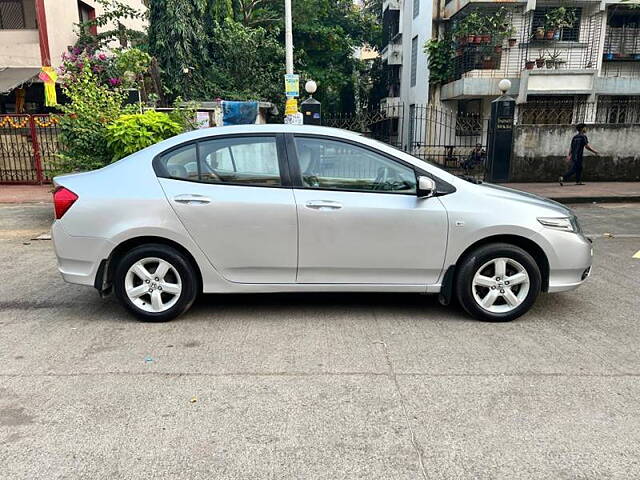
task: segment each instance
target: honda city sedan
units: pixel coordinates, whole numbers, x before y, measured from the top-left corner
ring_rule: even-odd
[[[113,292],[122,304],[142,321],[167,321],[187,311],[200,293],[305,292],[410,292],[438,295],[444,305],[455,299],[474,318],[492,321],[510,321],[530,310],[540,292],[560,292],[577,288],[590,274],[593,251],[572,210],[549,200],[494,185],[469,182],[388,145],[345,131],[321,127],[281,125],[249,125],[198,130],[171,138],[96,171],[55,177],[53,237],[59,270],[67,282],[95,287],[103,296]]]

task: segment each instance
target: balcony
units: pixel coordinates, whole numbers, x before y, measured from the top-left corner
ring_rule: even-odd
[[[603,57],[602,60],[602,76],[607,77],[623,77],[640,78],[640,28],[634,22],[617,27],[608,26],[606,32]]]
[[[399,10],[401,9],[400,4],[400,0],[385,0],[383,1],[382,10],[383,12],[388,9],[389,10]]]
[[[381,55],[382,61],[388,65],[402,65],[402,35],[399,33],[394,36],[391,40],[389,44],[382,49]]]
[[[488,4],[508,7],[509,6],[527,5],[527,0],[496,0],[492,2],[485,0],[447,0],[441,9],[440,13],[442,18],[449,19],[463,10],[479,8],[486,8]]]
[[[3,0],[0,4],[0,67],[26,67],[39,66],[41,62],[39,44],[39,38],[36,21],[34,0]]]
[[[39,66],[41,61],[38,30],[32,29],[8,30],[0,29],[0,65],[3,67],[26,67]]]

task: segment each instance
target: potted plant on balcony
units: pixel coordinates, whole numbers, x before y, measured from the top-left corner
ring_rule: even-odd
[[[533,69],[536,62],[532,60],[528,60],[525,62],[525,66],[526,70],[531,70]]]
[[[553,53],[549,52],[549,56],[545,60],[545,64],[547,69],[556,69],[562,64],[566,62],[560,58],[561,54],[561,52],[555,49]]]
[[[537,68],[543,68],[545,65],[545,58],[544,51],[540,49],[538,57],[535,59],[535,63]]]
[[[534,38],[537,40],[543,40],[545,36],[545,31],[544,27],[540,26],[542,27],[537,27],[534,33]]]
[[[572,28],[577,20],[575,9],[562,6],[550,10],[545,16],[545,37],[548,41],[553,39],[560,40],[562,28]]]

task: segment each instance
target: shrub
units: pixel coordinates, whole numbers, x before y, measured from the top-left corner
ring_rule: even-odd
[[[173,120],[166,114],[150,110],[140,114],[129,114],[121,116],[106,127],[107,133],[107,143],[112,155],[112,161],[118,160],[149,146],[183,132],[184,128],[181,124]]]
[[[428,55],[429,77],[430,84],[437,84],[444,83],[450,79],[453,73],[452,60],[454,56],[454,51],[451,39],[446,37],[446,38],[438,40],[433,39],[428,41],[425,46],[425,51]]]
[[[60,135],[61,151],[59,155],[60,161],[55,173],[65,173],[79,171],[84,171],[100,168],[111,162],[112,154],[107,142],[107,125],[125,113],[130,113],[135,107],[124,107],[124,93],[119,89],[112,89],[101,83],[92,68],[89,61],[85,61],[73,75],[72,81],[67,78],[63,85],[63,90],[70,102],[59,106],[64,114],[60,119]]]

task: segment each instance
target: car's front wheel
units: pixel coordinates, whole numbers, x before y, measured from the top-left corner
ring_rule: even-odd
[[[474,317],[482,320],[500,322],[510,321],[526,313],[533,305],[541,289],[541,275],[539,267],[533,257],[523,249],[510,244],[496,243],[481,247],[462,258],[456,278],[456,291],[458,299],[465,310]]]
[[[196,298],[198,285],[196,274],[192,265],[179,251],[166,245],[158,244],[149,244],[136,247],[125,254],[119,261],[116,267],[113,280],[114,290],[120,302],[142,321],[161,322],[171,320],[188,310]]]

